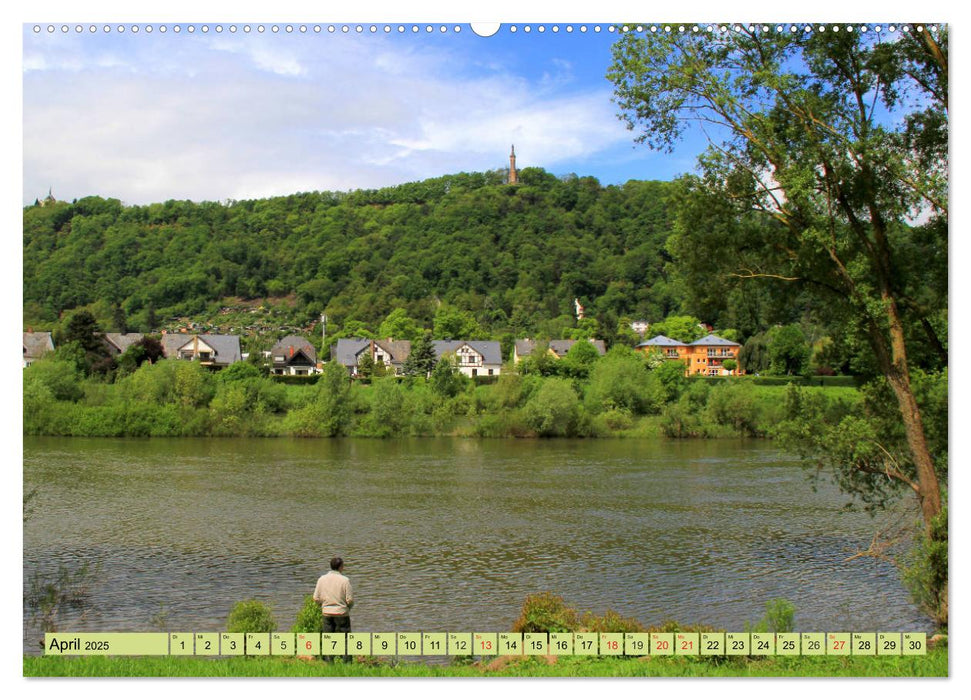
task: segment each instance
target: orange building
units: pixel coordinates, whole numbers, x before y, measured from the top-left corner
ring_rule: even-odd
[[[685,343],[660,335],[637,345],[636,349],[647,354],[660,353],[665,359],[680,361],[685,364],[685,374],[689,376],[699,374],[709,376],[736,376],[742,373],[738,363],[738,355],[742,345],[710,334],[691,343]],[[723,367],[723,362],[728,359],[734,360],[736,364],[735,368],[730,370]]]

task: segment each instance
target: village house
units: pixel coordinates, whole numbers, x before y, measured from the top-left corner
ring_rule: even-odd
[[[54,346],[51,333],[49,332],[36,332],[29,330],[23,333],[23,368],[29,367],[35,361],[45,354],[54,350]]]
[[[462,340],[433,340],[433,346],[437,361],[447,354],[456,357],[456,367],[463,374],[470,377],[497,376],[501,373],[502,360],[500,343],[496,341]]]
[[[132,345],[142,340],[145,335],[141,333],[103,333],[102,337],[111,357],[115,357],[123,353]]]
[[[650,326],[649,322],[645,320],[635,320],[630,323],[631,329],[639,335],[643,337],[647,332]]]
[[[738,355],[741,348],[741,344],[710,334],[691,343],[685,343],[660,335],[638,345],[636,349],[647,354],[659,353],[667,360],[684,362],[686,375],[724,376],[736,376],[742,373],[738,361]],[[737,364],[733,370],[726,369],[722,363],[730,358]]]
[[[269,356],[272,362],[271,373],[275,375],[285,375],[306,376],[317,372],[317,361],[316,350],[309,340],[301,336],[287,335],[275,344],[269,352]]]
[[[340,339],[332,349],[331,355],[333,360],[345,366],[352,377],[358,376],[360,361],[365,354],[369,354],[374,363],[384,365],[389,374],[402,375],[404,363],[410,353],[411,347],[411,341],[390,339],[382,340],[374,340],[362,338]]]
[[[528,339],[515,339],[513,353],[513,363],[517,363],[534,352],[537,340]],[[562,359],[569,351],[577,341],[573,339],[558,339],[556,340],[550,340],[547,345],[548,352],[557,359]],[[606,354],[606,348],[603,340],[589,339],[589,341],[596,349],[599,355],[602,356]]]
[[[219,369],[242,360],[239,337],[234,335],[167,333],[163,332],[161,342],[165,358],[198,361],[205,366],[215,369]]]

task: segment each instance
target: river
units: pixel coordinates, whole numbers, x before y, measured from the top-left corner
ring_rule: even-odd
[[[766,601],[782,597],[795,605],[797,631],[933,631],[933,624],[911,604],[893,565],[867,557],[846,559],[868,545],[881,520],[842,508],[848,499],[823,480],[815,492],[799,464],[764,441],[698,440],[496,440],[440,439],[373,440],[24,438],[24,482],[37,491],[24,532],[25,594],[33,577],[53,578],[61,565],[72,571],[85,562],[97,569],[84,606],[60,610],[59,629],[75,631],[216,631],[224,629],[231,606],[252,597],[271,604],[280,629],[290,629],[303,599],[334,554],[342,555],[358,601],[351,617],[356,631],[509,631],[527,594],[549,590],[563,596],[572,607],[601,614],[607,607],[651,625],[669,619],[739,631],[762,616]],[[34,651],[41,634],[25,607],[24,650]]]

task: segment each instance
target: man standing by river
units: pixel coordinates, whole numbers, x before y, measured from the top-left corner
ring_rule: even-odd
[[[344,563],[342,557],[333,557],[330,562],[331,570],[318,579],[313,596],[314,601],[320,603],[323,617],[322,632],[351,633],[349,613],[353,605],[353,598],[351,585],[349,579],[342,574]],[[350,655],[344,655],[343,660],[348,663],[351,659]]]

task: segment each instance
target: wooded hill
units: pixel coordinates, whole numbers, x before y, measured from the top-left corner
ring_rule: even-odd
[[[577,297],[606,334],[614,334],[621,316],[658,320],[682,308],[682,293],[670,277],[665,244],[671,229],[665,205],[672,183],[631,181],[622,186],[602,186],[594,177],[556,177],[541,169],[523,168],[518,186],[507,185],[501,172],[456,174],[387,188],[346,193],[316,192],[251,201],[207,202],[172,201],[144,206],[127,206],[115,199],[90,196],[70,203],[49,201],[24,208],[24,326],[50,327],[64,311],[90,305],[121,310],[130,329],[150,331],[172,317],[198,316],[227,296],[247,299],[295,295],[297,308],[309,324],[324,311],[335,326],[358,320],[374,331],[395,307],[429,328],[442,303],[471,313],[483,331],[527,336],[574,325],[573,300]]]

